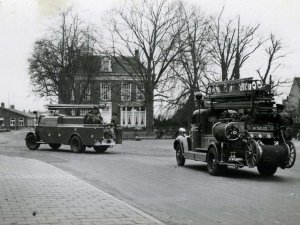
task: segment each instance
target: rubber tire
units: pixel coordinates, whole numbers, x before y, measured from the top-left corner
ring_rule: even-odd
[[[83,146],[81,140],[79,136],[76,135],[72,137],[70,141],[70,146],[72,151],[76,153],[81,153],[85,151],[86,146],[84,144]]]
[[[50,143],[49,146],[54,150],[58,150],[61,146],[61,144],[55,143]]]
[[[272,176],[276,173],[277,169],[277,166],[269,164],[259,164],[258,166],[257,164],[258,173],[259,171],[260,175],[265,176]]]
[[[180,166],[184,166],[185,164],[185,159],[182,151],[181,146],[182,145],[178,144],[176,146],[176,157],[177,165]]]
[[[26,145],[29,150],[37,150],[39,148],[40,144],[38,142],[37,144],[37,139],[35,135],[32,133],[31,133],[27,135],[26,138]]]
[[[108,146],[93,146],[94,149],[96,153],[104,153],[108,148]]]
[[[220,166],[217,161],[217,151],[215,147],[213,146],[212,146],[208,149],[207,158],[207,165],[208,173],[211,175],[215,176],[219,175],[221,171]]]

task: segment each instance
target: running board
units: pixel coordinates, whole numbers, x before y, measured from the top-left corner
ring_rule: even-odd
[[[184,157],[187,159],[189,159],[197,161],[201,161],[205,162],[206,161],[206,157],[207,153],[199,152],[195,152],[187,151],[189,152],[184,152]]]

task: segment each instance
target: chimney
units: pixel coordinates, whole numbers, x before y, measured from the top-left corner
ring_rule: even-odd
[[[16,106],[12,105],[9,107],[13,110],[16,108],[14,107]]]
[[[5,108],[5,103],[2,102],[1,104],[1,108]]]

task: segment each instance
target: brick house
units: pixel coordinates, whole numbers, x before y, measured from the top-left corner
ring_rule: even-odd
[[[300,77],[295,77],[289,94],[286,100],[282,101],[285,106],[286,104],[287,110],[292,111],[293,119],[294,123],[300,123]]]
[[[11,105],[10,108],[5,108],[5,104],[1,102],[0,113],[0,128],[3,129],[8,129],[12,130],[17,129],[21,129],[27,127],[33,127],[35,123],[35,115],[31,113],[28,113],[20,111],[15,109],[14,105]]]
[[[109,123],[113,114],[115,113],[121,126],[126,127],[142,128],[146,126],[146,111],[144,101],[143,86],[138,84],[124,69],[125,61],[122,67],[115,59],[108,56],[97,56],[101,62],[98,74],[93,79],[91,83],[85,88],[83,88],[85,76],[77,76],[75,87],[75,93],[71,93],[78,96],[85,89],[82,104],[106,104],[106,108],[101,110],[101,114],[105,122]],[[87,112],[83,110],[79,113],[83,115]],[[73,96],[71,100],[75,100]]]

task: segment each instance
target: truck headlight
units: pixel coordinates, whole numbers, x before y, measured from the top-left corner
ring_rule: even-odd
[[[184,135],[186,133],[186,129],[184,128],[179,128],[179,135]]]

